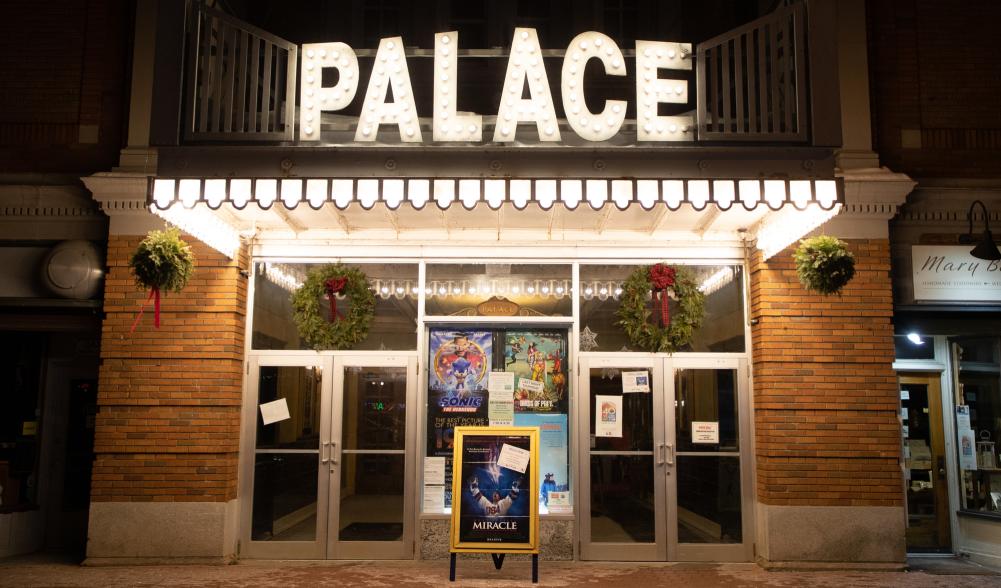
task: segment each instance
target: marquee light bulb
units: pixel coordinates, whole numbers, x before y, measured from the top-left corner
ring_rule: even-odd
[[[457,31],[436,34],[434,68],[437,74],[434,79],[433,118],[433,140],[439,142],[478,142],[482,140],[482,116],[469,113],[458,113],[456,101],[449,100],[447,94],[456,94],[457,82],[457,75],[448,75],[447,71],[457,71],[457,51],[450,51],[448,46],[454,43],[457,49],[459,36]],[[447,119],[455,119],[455,132],[449,132],[449,126],[442,123]]]
[[[502,95],[520,96],[527,81],[530,99],[501,100],[497,115],[498,119],[508,120],[507,115],[512,114],[515,130],[519,122],[535,122],[540,141],[548,142],[561,140],[558,128],[552,135],[545,133],[545,121],[555,116],[555,109],[548,88],[549,84],[543,61],[532,60],[526,65],[513,52],[509,58]],[[515,39],[520,37],[523,41],[522,45],[529,54],[542,53],[535,28],[515,28]],[[514,140],[516,132],[505,131],[505,127],[496,127],[493,142],[508,142]]]
[[[414,126],[408,127],[403,120],[407,116],[414,120],[418,118],[416,107],[412,96],[408,92],[411,82],[405,56],[402,52],[403,42],[401,37],[381,39],[375,61],[389,60],[394,53],[400,64],[389,71],[381,66],[373,69],[366,100],[369,109],[380,118],[371,128],[359,126],[356,132],[355,141],[370,142],[376,139],[380,124],[395,124],[398,128],[402,142],[423,142],[419,127]],[[392,88],[394,101],[386,102],[388,88]]]
[[[636,41],[637,96],[645,95],[651,97],[646,101],[651,110],[645,114],[644,119],[653,123],[637,127],[637,141],[667,141],[692,140],[690,134],[686,137],[676,132],[680,128],[685,128],[691,124],[691,117],[683,116],[664,116],[654,115],[658,103],[671,103],[688,104],[688,84],[687,80],[671,79],[662,79],[658,77],[658,69],[691,70],[692,66],[691,60],[678,60],[674,57],[680,52],[691,51],[690,44],[647,41]]]
[[[572,129],[582,138],[589,141],[602,141],[610,138],[619,132],[624,121],[626,102],[617,100],[605,101],[604,109],[598,113],[590,112],[584,100],[582,91],[583,81],[582,69],[575,66],[573,58],[564,57],[562,72],[562,91],[564,111],[577,113],[579,104],[584,104],[583,110],[586,115],[608,120],[607,126],[596,124],[589,126],[588,117],[584,116],[578,120],[573,117],[568,117],[568,122]],[[579,35],[572,40],[569,47],[578,46],[586,67],[587,61],[593,58],[602,61],[606,75],[626,76],[626,68],[622,66],[623,58],[621,51],[612,39],[601,33],[590,31]],[[570,55],[570,48],[566,55]],[[603,45],[605,50],[601,51]]]
[[[305,59],[302,60],[301,73],[302,84],[300,90],[300,141],[320,141],[319,125],[308,124],[325,111],[336,111],[347,107],[355,97],[358,85],[358,78],[355,74],[358,69],[357,57],[352,49],[344,43],[318,43],[303,45]],[[339,70],[338,82],[332,86],[322,86],[322,77],[310,73],[318,68],[320,72],[325,68],[335,68]],[[330,54],[339,55],[343,51],[344,57],[339,61]],[[308,98],[317,98],[316,103]]]

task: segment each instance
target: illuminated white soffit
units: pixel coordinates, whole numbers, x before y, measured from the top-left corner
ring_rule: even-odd
[[[496,211],[508,202],[520,211],[533,202],[545,211],[560,203],[570,211],[585,203],[596,210],[613,203],[621,211],[635,204],[648,211],[662,204],[675,211],[686,203],[699,212],[711,204],[725,212],[736,205],[750,211],[764,205],[774,211],[784,209],[833,211],[844,200],[836,180],[758,180],[555,178],[518,179],[440,178],[271,178],[239,179],[158,178],[150,181],[148,204],[155,210],[191,209],[202,203],[214,211],[226,204],[240,211],[252,204],[266,211],[278,203],[291,211],[303,204],[317,210],[330,204],[342,211],[355,203],[368,211],[380,202],[393,211],[406,203],[419,210],[432,203],[443,210],[460,205],[469,211],[482,203]]]
[[[193,236],[231,259],[235,258],[240,246],[239,233],[235,228],[221,219],[204,205],[197,205],[199,196],[209,198],[211,203],[217,201],[223,196],[222,180],[208,180],[201,182],[186,180],[177,183],[177,189],[174,193],[184,205],[161,209],[149,202],[148,208],[151,212],[188,234]]]

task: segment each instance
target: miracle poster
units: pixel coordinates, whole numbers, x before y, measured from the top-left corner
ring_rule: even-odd
[[[504,356],[504,370],[515,373],[515,412],[568,413],[567,340],[565,331],[533,331],[507,331],[505,335]]]
[[[443,456],[447,458],[446,473],[445,507],[449,508],[452,504],[450,475],[453,470],[451,462],[453,454],[453,429],[458,426],[488,426],[488,379],[491,368],[492,332],[483,330],[432,329],[430,333],[429,354],[427,456]]]
[[[536,447],[539,433],[534,429],[502,428],[489,428],[461,429],[456,450],[457,469],[453,492],[461,494],[461,498],[453,498],[459,508],[453,508],[452,521],[452,548],[492,551],[505,548],[519,550],[536,548],[538,501],[537,489],[538,472]]]

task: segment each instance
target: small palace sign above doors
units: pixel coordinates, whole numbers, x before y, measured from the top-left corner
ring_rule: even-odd
[[[560,128],[537,34],[534,28],[515,28],[491,142],[512,143],[521,122],[533,127],[539,142],[561,142]],[[691,44],[636,40],[635,56],[637,140],[646,142],[691,141],[693,120],[688,116],[661,116],[657,106],[666,103],[684,104],[688,102],[688,80],[661,77],[660,70],[692,70]],[[562,102],[567,125],[584,140],[598,142],[610,139],[620,131],[625,120],[627,104],[621,100],[606,100],[601,111],[590,111],[583,91],[585,66],[592,58],[600,61],[607,76],[627,76],[627,64],[616,42],[600,32],[584,32],[574,38],[565,52],[560,78]],[[424,143],[401,36],[380,40],[353,139],[359,142],[375,142],[381,125],[396,127],[402,142]],[[338,42],[302,45],[299,141],[320,141],[321,113],[344,110],[357,95],[360,74],[357,57],[351,46]],[[436,34],[433,69],[432,141],[439,142],[483,142],[483,115],[457,111],[457,57],[460,37],[455,31]],[[323,69],[336,69],[337,81],[332,85],[324,85]]]

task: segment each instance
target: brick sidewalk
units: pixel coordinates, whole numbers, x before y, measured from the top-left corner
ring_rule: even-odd
[[[5,587],[205,587],[232,588],[246,586],[272,586],[284,588],[331,586],[353,586],[397,588],[437,587],[448,586],[446,561],[317,563],[307,562],[257,562],[234,565],[169,565],[84,567],[69,563],[48,561],[37,558],[0,560],[0,586]],[[693,564],[617,564],[570,562],[541,562],[539,586],[642,587],[667,586],[689,588],[724,586],[735,588],[775,587],[845,588],[862,587],[968,588],[1001,587],[1001,574],[967,564],[958,573],[940,574],[924,572],[768,572],[752,564],[697,565]],[[457,586],[471,587],[502,586],[506,588],[530,585],[530,565],[526,562],[507,562],[501,571],[495,571],[489,561],[459,560]]]

